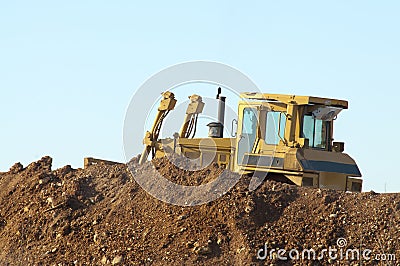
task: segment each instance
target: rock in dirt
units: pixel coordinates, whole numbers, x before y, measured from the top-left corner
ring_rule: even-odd
[[[123,257],[121,255],[117,255],[119,256],[114,257],[111,263],[113,265],[120,265],[123,261]]]

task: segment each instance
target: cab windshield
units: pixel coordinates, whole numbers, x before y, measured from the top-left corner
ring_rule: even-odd
[[[330,122],[317,119],[316,119],[310,114],[304,116],[302,131],[302,136],[303,138],[307,138],[309,141],[309,147],[321,149],[326,149],[328,136],[328,131],[329,123]]]

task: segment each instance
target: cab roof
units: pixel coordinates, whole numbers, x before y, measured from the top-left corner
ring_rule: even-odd
[[[283,94],[272,94],[266,93],[248,92],[240,93],[240,97],[243,99],[256,100],[274,102],[281,102],[286,104],[303,105],[323,105],[328,106],[339,107],[344,109],[348,109],[348,101],[344,100],[333,99],[317,97],[309,96],[302,96]]]

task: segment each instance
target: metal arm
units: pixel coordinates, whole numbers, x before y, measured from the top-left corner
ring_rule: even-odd
[[[147,131],[143,140],[143,144],[146,144],[140,158],[139,163],[140,164],[144,163],[147,159],[150,152],[151,151],[155,152],[155,144],[158,139],[161,127],[164,119],[170,111],[174,109],[176,102],[176,100],[173,93],[167,91],[162,94],[163,98],[160,103],[157,114],[152,127],[151,131]]]
[[[184,120],[184,122],[179,133],[180,138],[189,138],[192,134],[192,137],[194,137],[196,130],[197,121],[198,115],[199,114],[203,111],[204,103],[201,96],[194,94],[193,95],[189,97],[190,101],[191,101],[188,106]]]

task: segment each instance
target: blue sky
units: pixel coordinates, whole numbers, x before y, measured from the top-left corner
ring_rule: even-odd
[[[347,99],[350,103],[350,109],[342,112],[336,124],[336,140],[346,141],[345,150],[357,160],[365,179],[364,190],[385,191],[400,191],[400,181],[395,167],[399,157],[396,144],[400,128],[396,101],[400,96],[400,33],[400,1],[338,1],[257,1],[250,3],[242,1],[69,1],[65,2],[47,1],[3,1],[0,6],[0,171],[5,171],[15,162],[19,161],[25,165],[45,155],[53,156],[55,168],[68,164],[81,168],[84,157],[90,156],[123,161],[122,132],[125,111],[134,92],[146,79],[161,69],[181,62],[195,60],[210,60],[228,64],[244,72],[265,92],[311,95]]]

